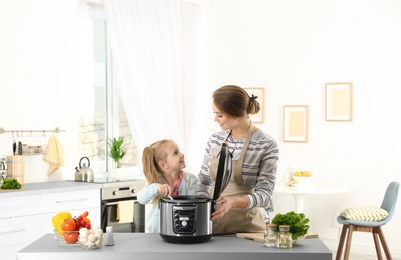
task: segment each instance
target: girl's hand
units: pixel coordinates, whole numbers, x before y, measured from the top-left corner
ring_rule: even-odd
[[[212,214],[212,216],[211,220],[213,221],[219,219],[225,215],[232,207],[233,209],[234,202],[234,198],[232,197],[220,197],[216,202],[215,210]]]
[[[172,190],[173,190],[171,186],[167,184],[161,184],[156,187],[156,188],[159,193],[164,196],[168,196],[172,194]]]

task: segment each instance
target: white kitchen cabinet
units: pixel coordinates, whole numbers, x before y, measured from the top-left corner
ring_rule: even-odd
[[[28,216],[16,217],[10,218],[0,219],[0,260],[15,259],[16,252],[20,250],[24,247],[37,239],[43,235],[43,231],[38,223],[40,223],[40,215],[32,215]]]
[[[9,218],[20,216],[33,215],[39,213],[40,209],[39,203],[40,203],[40,195],[34,195],[32,196],[28,196],[12,197],[0,199],[0,219]]]
[[[52,219],[57,213],[65,211],[70,212],[73,217],[75,216],[77,217],[85,211],[89,212],[88,218],[91,220],[91,225],[94,227],[100,227],[100,203],[101,205],[100,190],[98,189],[90,189],[92,190],[74,191],[55,193],[50,193],[41,195],[41,203],[42,227],[46,228],[47,232],[48,233],[53,231]]]
[[[0,260],[15,259],[17,252],[40,237],[47,233],[53,233],[52,218],[58,213],[64,211],[68,211],[74,216],[78,216],[88,210],[92,226],[96,227],[100,226],[100,212],[101,198],[99,186],[92,184],[88,184],[69,182],[49,182],[44,184],[39,183],[23,185],[27,188],[22,191],[0,192]],[[58,243],[55,238],[55,243]]]
[[[100,189],[92,189],[90,190],[78,191],[74,191],[55,193],[42,194],[41,197],[41,210],[40,208],[41,213],[51,212],[55,212],[64,211],[68,209],[72,210],[75,209],[80,209],[91,208],[95,207],[99,208],[101,203],[100,198]]]
[[[0,259],[14,259],[16,252],[31,242],[40,237],[37,232],[40,206],[40,195],[34,195],[32,196],[24,196],[12,198],[8,198],[0,199]]]

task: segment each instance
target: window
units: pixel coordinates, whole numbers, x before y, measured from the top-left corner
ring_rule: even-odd
[[[79,149],[81,154],[89,158],[91,163],[90,167],[97,173],[109,172],[113,165],[107,153],[108,149],[107,142],[108,138],[124,136],[127,153],[123,161],[123,166],[138,164],[138,150],[132,137],[122,102],[120,97],[118,88],[112,89],[108,81],[110,72],[108,60],[106,21],[104,17],[103,9],[97,6],[93,7],[82,4],[78,6],[77,29],[77,52],[78,65],[77,69],[78,77],[78,82],[84,102],[79,103],[81,114],[79,120],[79,141],[80,145]]]

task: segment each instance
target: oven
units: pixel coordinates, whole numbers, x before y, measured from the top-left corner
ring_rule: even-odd
[[[104,232],[106,232],[106,226],[112,226],[115,233],[136,233],[145,232],[145,206],[137,202],[137,194],[141,188],[145,185],[145,181],[139,180],[137,181],[123,181],[103,183],[101,191],[101,227]]]

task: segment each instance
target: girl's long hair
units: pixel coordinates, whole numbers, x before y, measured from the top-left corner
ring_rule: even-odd
[[[166,143],[171,142],[171,140],[165,139],[156,142],[147,147],[144,148],[142,156],[142,162],[144,174],[146,179],[149,184],[156,183],[162,184],[158,173],[162,171],[159,166],[159,162],[166,159],[167,155],[164,151],[164,147]],[[160,200],[161,195],[156,197],[154,201]]]

